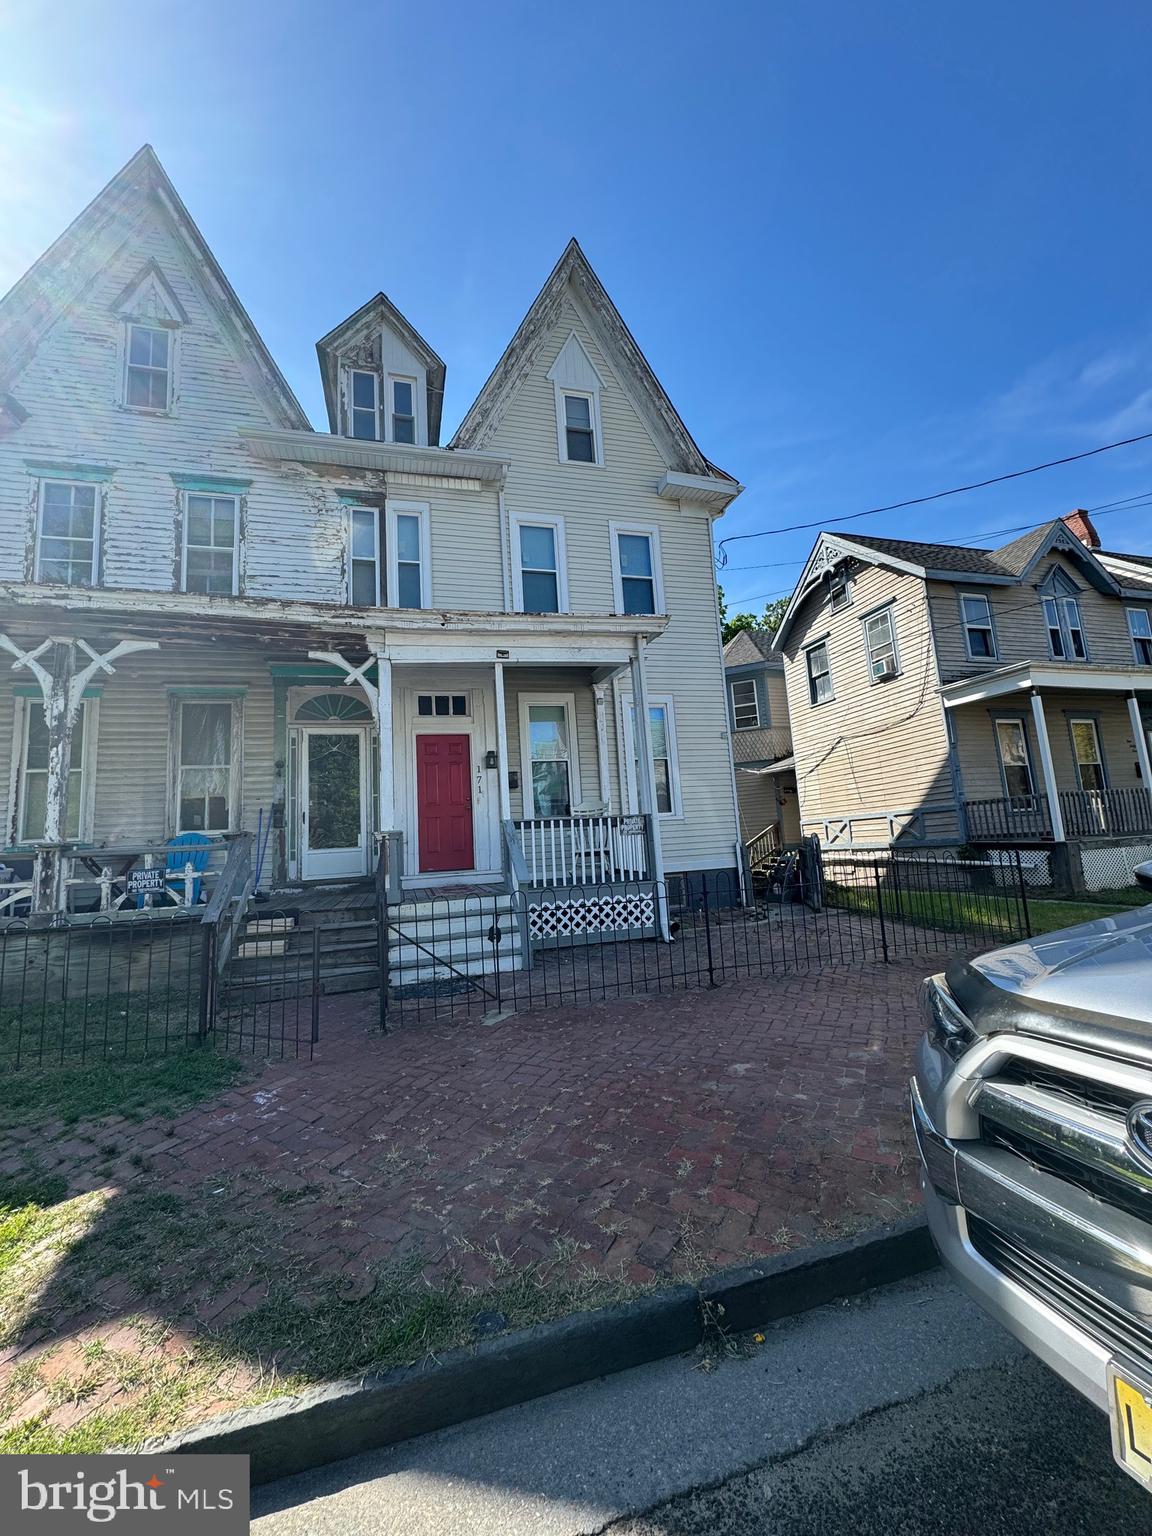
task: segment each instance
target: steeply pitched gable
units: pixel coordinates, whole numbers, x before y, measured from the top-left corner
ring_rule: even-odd
[[[18,377],[50,330],[133,237],[143,200],[152,203],[180,241],[189,265],[255,389],[259,392],[277,426],[311,431],[311,424],[150,146],[144,145],[0,301],[0,394],[19,396]],[[129,304],[138,294],[142,302],[167,305],[176,300],[162,275],[144,268],[120,297]]]
[[[379,292],[350,316],[335,327],[316,344],[331,433],[341,433],[339,386],[340,359],[363,348],[375,349],[382,332],[388,329],[419,361],[427,377],[427,434],[429,447],[439,445],[446,374],[445,363],[423,337],[383,292]],[[365,356],[364,360],[379,370],[385,361],[373,351],[373,357]]]

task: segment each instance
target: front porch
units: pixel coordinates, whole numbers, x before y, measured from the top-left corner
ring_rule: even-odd
[[[945,686],[941,693],[949,719],[954,762],[961,788],[967,840],[974,844],[1039,845],[1128,839],[1138,847],[1152,842],[1152,675],[1147,671],[1052,663],[1007,667]]]

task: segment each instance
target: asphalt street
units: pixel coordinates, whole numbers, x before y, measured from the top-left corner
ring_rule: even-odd
[[[848,1530],[856,1536],[1083,1536],[1152,1534],[1152,1500],[1111,1463],[1106,1422],[972,1306],[940,1272],[778,1324],[740,1354],[681,1357],[613,1376],[405,1444],[254,1491],[253,1530],[259,1536],[591,1536],[610,1529],[614,1536],[816,1536]]]

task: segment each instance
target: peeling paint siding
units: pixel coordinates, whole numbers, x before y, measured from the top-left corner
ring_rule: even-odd
[[[715,618],[715,590],[710,518],[698,509],[685,509],[656,495],[656,486],[669,465],[595,341],[575,304],[568,298],[557,313],[547,345],[480,445],[512,459],[505,495],[509,513],[562,515],[565,520],[570,604],[575,613],[610,612],[614,605],[609,522],[634,521],[658,526],[669,628],[649,649],[647,667],[650,694],[673,697],[684,817],[660,822],[668,872],[731,865],[737,833],[728,756],[725,687]],[[604,466],[569,465],[558,461],[554,387],[547,374],[569,334],[574,329],[604,382],[601,399]]]

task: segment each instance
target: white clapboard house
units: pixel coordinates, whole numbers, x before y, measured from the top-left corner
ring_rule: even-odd
[[[712,558],[712,525],[741,487],[702,455],[576,242],[569,244],[453,436],[441,440],[445,362],[381,292],[319,341],[328,430],[314,430],[151,149],[143,148],[0,302],[0,787],[6,795],[0,911],[124,909],[143,900],[139,866],[158,868],[170,898],[202,902],[236,832],[251,834],[253,877],[274,891],[370,879],[383,859],[393,902],[444,892],[601,886],[736,868],[738,840]]]

